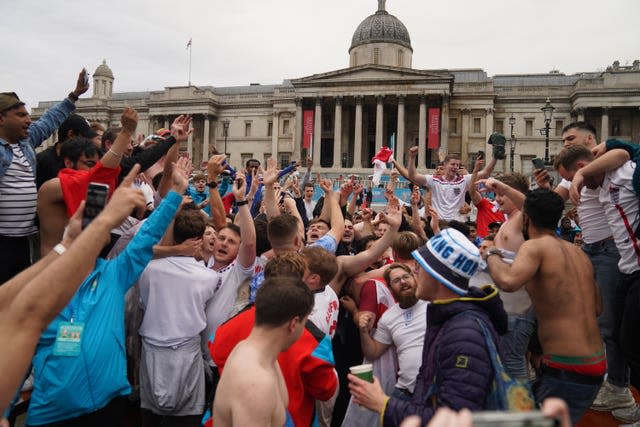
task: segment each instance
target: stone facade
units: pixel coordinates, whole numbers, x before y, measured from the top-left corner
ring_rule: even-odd
[[[513,156],[514,170],[529,174],[533,157],[545,157],[544,117],[541,109],[548,97],[555,108],[550,127],[548,154],[550,161],[562,148],[560,131],[564,125],[576,120],[587,120],[595,126],[601,140],[613,137],[639,142],[640,128],[640,60],[623,67],[616,61],[604,71],[565,75],[560,73],[488,76],[482,69],[442,70],[420,70],[411,68],[413,50],[407,30],[399,20],[386,12],[384,0],[379,0],[377,13],[366,18],[358,27],[349,50],[349,67],[282,82],[277,85],[253,85],[237,87],[216,87],[206,86],[168,87],[157,92],[113,93],[114,75],[105,62],[96,69],[92,97],[78,101],[77,112],[92,122],[98,122],[106,127],[119,125],[119,117],[125,105],[134,107],[140,114],[139,132],[148,134],[161,127],[168,128],[174,117],[180,114],[192,114],[194,133],[182,149],[191,153],[196,165],[207,157],[213,148],[230,154],[230,163],[238,167],[251,157],[263,161],[274,154],[283,165],[304,155],[302,118],[305,110],[314,111],[312,157],[319,172],[341,174],[368,174],[371,170],[371,158],[382,145],[387,145],[394,134],[396,158],[406,158],[410,146],[419,145],[418,169],[432,169],[447,152],[461,155],[463,164],[472,165],[478,150],[491,151],[485,142],[494,130],[510,137],[509,117],[514,116],[513,136],[517,142]],[[439,108],[439,149],[427,149],[427,113],[430,108]],[[32,112],[36,119],[54,102],[41,102]],[[509,170],[509,145],[506,160],[498,163],[497,170]],[[229,126],[225,136],[224,123],[227,119]]]

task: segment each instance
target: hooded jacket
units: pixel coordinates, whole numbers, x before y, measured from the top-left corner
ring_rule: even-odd
[[[493,337],[494,342],[498,343],[498,336],[507,332],[507,315],[503,308],[497,289],[493,286],[487,286],[480,289],[472,286],[466,296],[448,300],[434,301],[427,306],[427,330],[424,343],[422,365],[418,375],[413,397],[410,402],[391,397],[381,415],[384,426],[398,426],[405,417],[414,414],[422,417],[422,426],[431,419],[438,408],[445,406],[457,411],[464,408],[475,410],[482,410],[494,376],[491,361],[484,336],[475,318],[481,318]]]

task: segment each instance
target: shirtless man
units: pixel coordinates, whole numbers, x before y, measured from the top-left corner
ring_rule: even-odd
[[[534,392],[539,402],[550,396],[561,397],[569,404],[572,424],[577,422],[595,398],[603,379],[606,366],[606,359],[596,319],[599,311],[599,298],[591,264],[588,258],[580,249],[556,236],[555,229],[563,211],[564,204],[560,196],[546,189],[537,189],[527,194],[522,214],[524,241],[511,265],[502,260],[502,252],[497,248],[488,250],[485,256],[496,285],[505,291],[516,291],[524,286],[531,297],[538,319],[538,334],[544,354],[542,374],[534,384]]]
[[[510,375],[523,380],[527,380],[527,366],[525,358],[530,338],[535,329],[535,316],[532,309],[532,303],[526,289],[522,288],[514,292],[507,292],[501,291],[500,296],[503,301],[505,310],[509,316],[509,332],[501,338],[501,344],[503,348],[505,368]],[[500,228],[495,237],[494,242],[495,247],[501,249],[504,259],[513,260],[524,240],[522,232],[522,215],[521,211],[529,185],[527,180],[523,175],[516,173],[502,175],[499,179],[490,179],[483,181],[488,191],[493,191],[496,195],[495,199],[506,220]]]
[[[306,285],[298,279],[286,277],[267,278],[257,292],[255,304],[255,324],[248,338],[237,345],[229,357],[219,383],[213,409],[213,417],[216,427],[235,426],[289,426],[293,425],[287,412],[288,396],[286,385],[277,361],[278,355],[292,345],[301,336],[314,302],[313,295]]]

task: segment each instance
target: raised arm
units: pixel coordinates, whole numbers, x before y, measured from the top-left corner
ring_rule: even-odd
[[[580,191],[584,183],[584,178],[599,175],[618,168],[628,161],[630,158],[629,152],[623,149],[614,149],[605,153],[585,166],[577,170],[574,176],[569,193],[572,202],[577,205],[580,199]]]
[[[373,338],[370,334],[373,327],[374,317],[372,313],[366,312],[358,317],[358,329],[359,329],[362,352],[365,357],[370,360],[377,360],[391,345],[381,343]]]
[[[414,146],[409,149],[408,179],[420,186],[426,186],[427,182],[426,175],[419,174],[416,170],[415,159],[418,153],[419,148],[418,146]]]
[[[488,178],[491,174],[497,162],[497,160],[494,156],[486,165],[482,170],[478,172],[478,178],[481,179]],[[474,172],[476,170],[475,166],[474,168]]]
[[[246,177],[240,172],[236,174],[236,179],[233,184],[233,193],[238,209],[234,222],[241,229],[241,240],[237,257],[239,263],[242,268],[249,268],[254,264],[256,256],[256,236],[255,227],[246,196]]]
[[[479,180],[478,183],[480,185],[484,184],[486,191],[492,191],[502,196],[508,197],[514,204],[517,209],[522,210],[524,202],[526,196],[522,193],[514,188],[504,183],[493,178],[491,178],[484,180]]]
[[[135,134],[138,121],[138,115],[136,111],[129,107],[126,106],[121,116],[122,129],[119,133],[110,149],[102,156],[101,163],[108,168],[117,168],[120,164],[121,159]]]
[[[475,163],[473,171],[471,175],[471,178],[468,190],[470,196],[475,206],[482,200],[482,196],[478,191],[476,186],[478,178],[478,172],[484,162],[482,159],[478,159]]]
[[[320,185],[325,194],[325,197],[323,209],[323,215],[325,211],[325,207],[329,209],[329,219],[331,228],[327,234],[332,234],[337,244],[341,241],[344,231],[344,218],[340,207],[338,203],[338,195],[333,192],[332,188],[332,184],[330,180],[324,179],[320,181]]]
[[[210,188],[209,195],[209,200],[211,215],[215,225],[216,230],[219,230],[226,226],[226,214],[222,200],[222,199],[218,191],[214,188]],[[218,176],[221,174],[224,169],[223,163],[226,159],[226,154],[215,154],[208,160],[207,167],[208,183],[217,183]]]
[[[411,203],[411,225],[414,231],[425,243],[428,239],[421,222],[421,219],[419,211],[420,191],[418,187],[419,186],[415,186],[412,192],[410,201]]]
[[[268,220],[280,215],[279,204],[274,186],[278,179],[278,175],[279,171],[276,166],[276,162],[272,157],[267,160],[267,167],[264,171],[263,175],[264,193],[264,204]]]

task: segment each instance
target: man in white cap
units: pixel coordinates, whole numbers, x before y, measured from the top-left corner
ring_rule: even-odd
[[[494,377],[490,356],[483,330],[487,330],[493,341],[497,342],[498,333],[503,334],[507,328],[507,317],[495,287],[488,286],[481,289],[468,286],[469,279],[477,270],[481,261],[479,250],[459,231],[449,228],[444,230],[411,254],[420,266],[417,276],[418,283],[416,294],[418,298],[432,302],[427,309],[427,327],[423,350],[423,362],[418,375],[412,399],[408,401],[385,395],[376,378],[372,384],[350,375],[350,390],[355,402],[380,414],[384,426],[397,426],[408,415],[419,415],[422,419],[421,425],[428,422],[439,407],[445,406],[455,410],[467,408],[473,411],[483,409]]]

